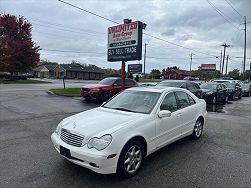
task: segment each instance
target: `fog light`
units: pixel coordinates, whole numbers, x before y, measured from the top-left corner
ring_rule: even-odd
[[[97,164],[93,163],[89,163],[90,166],[97,168],[99,168],[99,166]]]

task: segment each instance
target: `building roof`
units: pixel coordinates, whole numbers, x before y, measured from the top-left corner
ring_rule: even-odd
[[[65,71],[81,72],[99,73],[103,74],[104,73],[102,69],[95,67],[85,67],[81,65],[77,64],[60,64],[61,68],[62,66]]]
[[[57,64],[43,64],[33,69],[33,71],[39,72],[43,69],[46,68],[48,71],[52,71],[56,68]]]
[[[59,65],[57,64],[46,64],[44,65],[49,71],[53,71],[56,67],[57,66]]]
[[[168,73],[170,71],[174,71],[179,74],[187,76],[190,76],[190,71],[183,70],[179,69],[171,69],[167,70],[164,74]],[[192,76],[195,76],[193,75],[195,74],[191,73]]]

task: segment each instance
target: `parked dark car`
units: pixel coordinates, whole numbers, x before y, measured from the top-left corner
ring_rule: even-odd
[[[251,85],[249,84],[241,84],[242,91],[242,95],[245,96],[246,96],[250,97],[251,93]]]
[[[227,103],[228,101],[228,95],[226,87],[224,84],[213,82],[208,82],[210,83],[205,83],[201,85],[200,86],[202,90],[202,98],[208,103],[212,103],[214,104],[218,102],[222,102]]]
[[[109,77],[102,80],[97,84],[90,84],[83,86],[81,92],[81,96],[88,100],[98,100],[99,102],[103,102],[108,100],[108,99],[112,97],[121,91],[122,91],[122,79],[118,77]],[[138,86],[137,82],[131,79],[125,79],[125,89]]]
[[[237,98],[241,99],[242,97],[242,89],[239,83],[235,83],[235,82],[230,83],[230,81],[222,80],[214,80],[214,82],[221,83],[225,84],[225,85],[227,88],[228,98],[232,100],[236,98]]]
[[[197,83],[191,81],[181,80],[164,80],[166,81],[162,81],[155,86],[168,87],[176,87],[183,88],[188,90],[198,97],[198,98],[202,98],[202,91],[200,87]]]

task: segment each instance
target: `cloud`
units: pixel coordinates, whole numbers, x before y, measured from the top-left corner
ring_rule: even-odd
[[[122,24],[124,18],[129,18],[147,23],[145,32],[171,42],[200,51],[217,56],[219,56],[222,49],[221,44],[225,42],[233,47],[226,50],[232,58],[236,56],[243,56],[243,24],[243,18],[234,11],[225,1],[217,0],[210,0],[223,14],[230,18],[230,23],[220,16],[206,1],[196,0],[130,0],[122,2],[118,0],[87,0],[83,1],[77,0],[65,0],[68,2],[87,10],[103,16]],[[43,49],[52,49],[65,50],[79,52],[93,52],[91,53],[80,53],[41,51],[42,58],[61,63],[70,63],[73,58],[84,63],[96,64],[98,66],[103,67],[120,68],[121,62],[107,62],[107,56],[99,53],[106,53],[107,49],[107,28],[116,24],[92,15],[85,12],[56,1],[47,0],[43,1],[31,0],[15,1],[17,0],[0,0],[0,5],[2,13],[9,13],[26,17],[33,25],[33,40]],[[143,43],[147,43],[147,62],[146,71],[150,72],[154,67],[161,70],[169,66],[177,66],[184,69],[189,69],[189,55],[192,51],[172,45],[166,42],[162,41],[143,35]],[[246,15],[248,21],[251,21],[251,0],[237,0],[239,1],[228,0],[237,11],[242,15]],[[201,58],[194,61],[192,68],[195,69],[202,63],[218,63],[218,59],[209,58],[205,54],[195,53],[195,58]],[[251,27],[250,23],[247,28],[247,45],[251,47],[251,39],[250,35]],[[231,69],[241,67],[241,59],[235,59],[235,63],[229,65]],[[249,47],[247,50],[247,56],[251,56],[251,51]],[[138,63],[138,61],[134,61],[129,63]],[[240,29],[238,31],[233,24]]]

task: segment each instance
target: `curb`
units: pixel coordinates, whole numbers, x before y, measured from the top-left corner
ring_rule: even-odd
[[[52,91],[48,90],[45,92],[50,95],[55,95]]]

